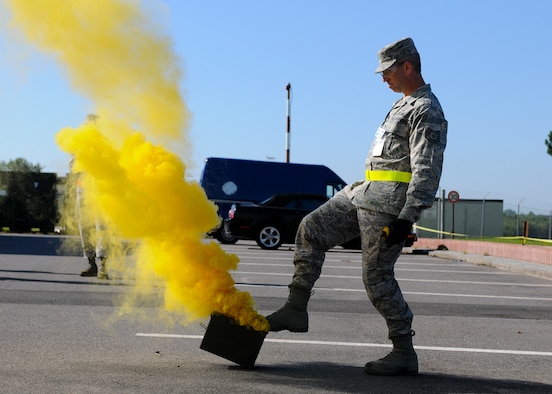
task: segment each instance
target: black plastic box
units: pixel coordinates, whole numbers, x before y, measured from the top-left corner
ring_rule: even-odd
[[[200,347],[202,349],[231,361],[249,369],[253,368],[261,347],[266,336],[266,332],[260,332],[244,326],[240,326],[235,320],[225,315],[213,313]]]

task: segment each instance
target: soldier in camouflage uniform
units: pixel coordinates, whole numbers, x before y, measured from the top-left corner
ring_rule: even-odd
[[[93,223],[88,223],[91,221],[86,219],[84,213],[84,203],[83,188],[80,179],[78,179],[76,189],[76,210],[77,222],[83,254],[89,264],[88,268],[80,273],[80,276],[87,277],[96,277],[99,279],[109,279],[106,264],[107,255],[104,240],[105,226],[97,219],[93,220]],[[81,174],[76,175],[80,177]]]
[[[84,191],[81,182],[81,174],[77,172],[76,199],[76,208],[77,222],[83,253],[89,265],[87,269],[81,272],[80,275],[86,277],[97,276],[98,279],[109,279],[106,266],[107,252],[104,241],[106,229],[104,224],[96,216],[92,221],[85,213],[86,210],[85,205]],[[88,114],[85,123],[96,125],[99,119],[97,115]],[[70,165],[73,168],[73,159]]]
[[[366,364],[365,373],[379,375],[418,374],[418,360],[412,344],[412,324],[413,314],[405,300],[394,275],[394,266],[413,223],[419,219],[421,211],[432,206],[438,187],[446,143],[447,125],[440,103],[422,77],[420,58],[412,38],[405,38],[386,46],[378,52],[379,64],[376,70],[392,90],[404,95],[394,105],[377,131],[366,161],[366,179],[347,186],[326,203],[305,217],[298,228],[294,260],[295,268],[287,303],[280,309],[267,317],[273,331],[288,330],[292,332],[308,332],[307,304],[314,284],[319,277],[327,250],[357,237],[361,236],[363,271],[363,281],[370,300],[386,321],[393,349],[386,357]]]

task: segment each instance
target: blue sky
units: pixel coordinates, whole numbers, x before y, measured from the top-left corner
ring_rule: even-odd
[[[440,100],[450,125],[441,186],[446,192],[457,190],[462,198],[503,199],[505,208],[548,215],[552,209],[552,156],[547,155],[544,141],[552,127],[550,62],[552,58],[550,27],[552,3],[545,1],[395,1],[391,2],[302,0],[236,0],[144,1],[152,16],[172,39],[185,73],[181,87],[193,116],[189,132],[194,156],[184,159],[189,164],[191,177],[198,180],[204,158],[223,157],[286,161],[286,84],[291,83],[293,94],[291,105],[291,162],[325,164],[350,183],[363,178],[365,158],[376,130],[398,95],[390,90],[373,71],[377,64],[377,52],[382,46],[405,36],[413,37],[422,58],[422,74]],[[70,86],[63,67],[55,58],[21,42],[6,26],[9,16],[0,8],[0,101],[0,161],[21,157],[44,166],[44,172],[67,173],[68,157],[56,145],[54,136],[62,127],[79,125],[95,106]]]

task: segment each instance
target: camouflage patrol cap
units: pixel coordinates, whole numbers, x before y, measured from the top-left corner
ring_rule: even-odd
[[[393,43],[386,46],[379,50],[378,55],[379,60],[379,64],[375,72],[375,73],[379,73],[384,71],[395,64],[396,62],[401,60],[411,55],[418,53],[413,41],[410,37],[406,37]]]

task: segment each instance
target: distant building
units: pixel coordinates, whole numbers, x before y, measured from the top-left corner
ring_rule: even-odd
[[[53,173],[21,172],[0,171],[0,230],[15,232],[37,232],[50,233],[54,231],[54,226],[57,220],[56,189],[57,175]]]
[[[471,238],[480,237],[500,237],[504,235],[504,223],[503,200],[493,200],[461,199],[454,204],[446,199],[436,198],[432,208],[423,211],[420,219],[417,223],[417,229],[418,237],[423,238],[452,238],[451,233],[459,234],[456,237],[460,238],[460,234],[465,235]],[[431,229],[432,231],[425,230],[421,228]]]

